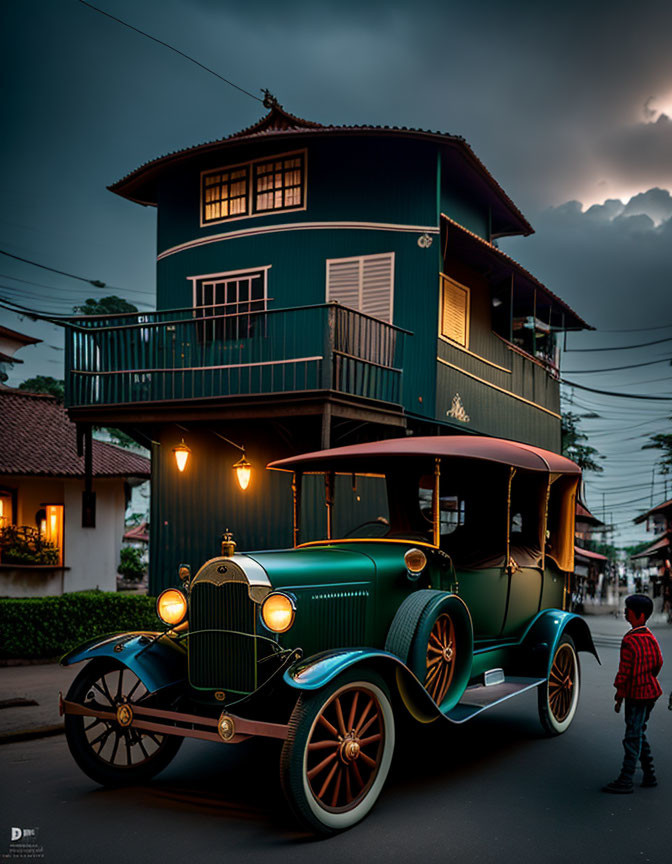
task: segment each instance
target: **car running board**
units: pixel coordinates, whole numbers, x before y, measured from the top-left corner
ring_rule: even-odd
[[[458,704],[444,715],[451,721],[458,724],[466,722],[478,714],[503,702],[523,692],[537,687],[546,682],[546,678],[509,677],[504,682],[494,685],[476,685],[467,688]]]

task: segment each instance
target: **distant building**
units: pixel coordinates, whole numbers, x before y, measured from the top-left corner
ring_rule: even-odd
[[[23,334],[0,325],[0,388],[4,385],[8,378],[8,374],[14,365],[23,363],[22,359],[15,357],[16,351],[25,346],[40,343],[42,340],[29,337]]]
[[[157,313],[72,319],[67,341],[66,386],[69,415],[83,430],[94,424],[118,426],[152,449],[151,591],[172,583],[179,561],[196,566],[217,551],[219,533],[230,526],[242,550],[290,545],[289,478],[261,470],[268,461],[302,451],[408,434],[484,433],[560,450],[559,333],[588,327],[570,307],[495,245],[497,238],[534,232],[529,222],[460,136],[403,128],[325,125],[295,117],[267,98],[268,114],[251,127],[223,138],[149,161],[109,188],[127,200],[158,209]],[[230,466],[241,455],[224,438],[244,447],[254,470],[248,491],[238,489]],[[320,491],[308,478],[303,490],[304,524],[324,518]],[[364,482],[353,499],[364,522],[380,512],[376,501],[368,499]],[[173,450],[183,440],[191,452],[184,474],[177,471]]]
[[[68,418],[65,409],[51,396],[6,388],[0,390],[0,527],[4,538],[0,556],[0,596],[44,596],[92,588],[116,591],[116,572],[124,527],[124,517],[129,486],[147,480],[150,475],[149,459],[95,440],[92,447],[92,491],[95,495],[95,523],[89,527],[82,526],[82,493],[85,470],[84,457],[78,457],[76,427]],[[56,547],[49,563],[17,563],[17,556],[29,555],[43,540]]]
[[[632,556],[633,560],[645,560],[651,565],[663,565],[665,561],[672,561],[672,499],[657,505],[634,519],[634,524],[641,524],[645,522],[647,532],[651,532],[655,535],[652,543],[642,551]]]

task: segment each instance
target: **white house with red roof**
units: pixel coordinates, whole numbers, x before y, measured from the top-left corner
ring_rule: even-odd
[[[95,498],[94,518],[84,519],[82,503],[85,469],[84,456],[78,456],[76,426],[68,418],[64,407],[51,396],[0,387],[0,596],[21,597],[53,595],[94,588],[116,591],[116,574],[124,529],[124,517],[130,488],[150,478],[150,461],[142,456],[101,441],[92,441],[92,475]],[[83,527],[85,521],[94,522],[93,526]]]

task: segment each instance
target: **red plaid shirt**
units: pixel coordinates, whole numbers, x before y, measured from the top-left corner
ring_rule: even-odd
[[[641,700],[655,700],[663,693],[656,676],[664,663],[658,641],[647,627],[638,627],[630,630],[624,637],[621,644],[619,669],[614,682],[616,689],[616,698],[625,698]]]

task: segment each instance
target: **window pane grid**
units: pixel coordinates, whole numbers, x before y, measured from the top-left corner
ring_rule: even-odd
[[[248,169],[246,167],[234,170],[204,176],[204,193],[203,197],[204,207],[203,217],[205,222],[221,219],[236,215],[244,215],[247,211],[249,179]]]

